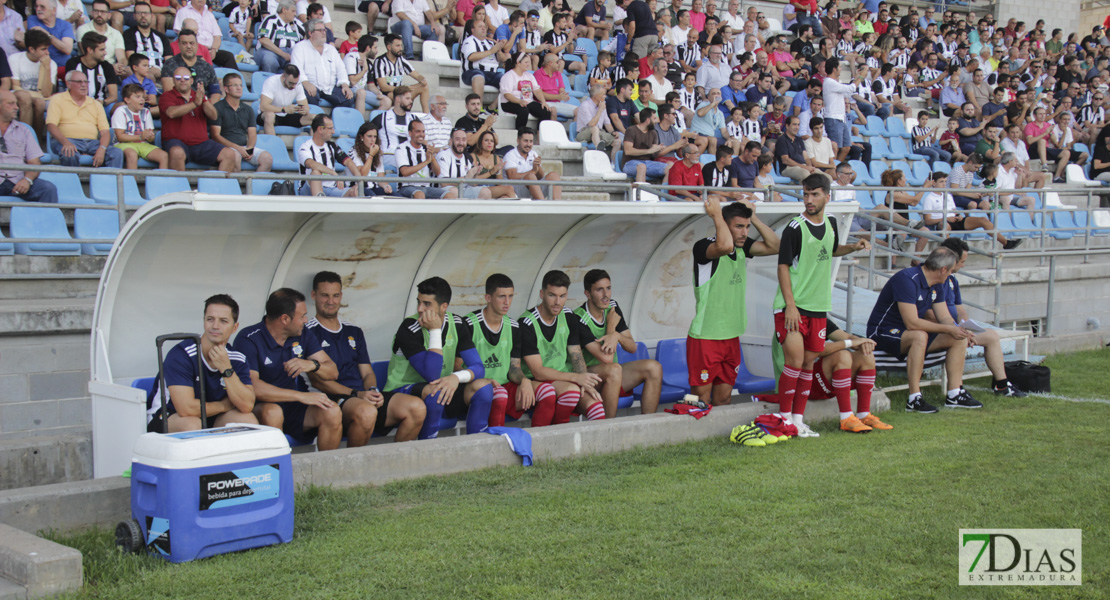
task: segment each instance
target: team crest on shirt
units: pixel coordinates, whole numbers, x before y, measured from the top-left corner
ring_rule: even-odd
[[[935,290],[931,292],[931,299],[934,303],[936,300],[937,294]]]
[[[219,382],[221,387],[226,389],[226,383],[225,379],[221,378],[220,378]]]
[[[700,378],[702,382],[707,382],[709,378],[709,374],[708,371],[703,369],[700,374]]]
[[[890,330],[890,333],[894,335],[898,335],[900,331],[899,329],[895,328]]]
[[[826,328],[822,328],[818,333],[818,335],[819,339],[824,340],[826,339]]]
[[[352,349],[356,349],[356,342],[353,336],[348,336],[348,340],[349,344]]]
[[[300,358],[303,353],[303,349],[298,342],[293,342],[292,347],[292,352],[296,357]]]

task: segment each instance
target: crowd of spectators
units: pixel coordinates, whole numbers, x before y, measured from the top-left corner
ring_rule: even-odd
[[[626,174],[640,181],[655,179],[679,186],[697,180],[691,165],[675,170],[695,149],[704,184],[763,189],[778,176],[797,182],[817,171],[835,179],[845,161],[871,162],[873,147],[860,136],[871,116],[909,118],[910,150],[936,168],[938,161],[956,165],[946,182],[968,190],[950,194],[958,210],[983,209],[995,198],[982,185],[1040,188],[1061,181],[1067,165],[1092,163],[1091,177],[1110,181],[1110,134],[1104,134],[1110,43],[1101,25],[1084,37],[1010,19],[1003,25],[994,15],[912,8],[880,2],[790,0],[782,14],[783,31],[773,31],[765,12],[737,1],[618,0],[614,8],[595,0],[574,11],[565,0],[526,0],[513,10],[494,0],[373,0],[359,3],[367,24],[351,21],[337,34],[327,7],[304,0],[146,1],[0,0],[0,86],[13,92],[20,121],[31,126],[41,150],[57,155],[59,164],[184,169],[196,165],[234,173],[247,163],[260,172],[271,169],[274,157],[256,147],[257,135],[282,126],[311,127],[311,139],[292,150],[303,173],[330,174],[343,169],[426,178],[478,176],[492,181],[486,186],[403,185],[387,191],[411,197],[559,197],[559,190],[516,181],[556,179],[538,157],[532,119],[572,121],[575,139],[607,152]],[[465,100],[466,114],[451,122],[447,101],[414,66],[414,39],[458,42],[461,80],[473,91]],[[348,152],[334,144],[334,123],[312,106],[349,107],[360,111],[367,123]],[[385,190],[386,186],[311,185],[304,181],[299,193],[350,194]],[[267,72],[256,104],[245,101],[245,68]],[[588,81],[584,98],[573,98],[567,85],[581,74]],[[516,129],[517,140],[499,140],[494,126]],[[1005,196],[1005,204],[1032,206],[1027,195]],[[485,103],[486,86],[497,88],[496,101]],[[910,109],[913,99],[926,101],[924,110]],[[597,52],[579,49],[585,39]]]

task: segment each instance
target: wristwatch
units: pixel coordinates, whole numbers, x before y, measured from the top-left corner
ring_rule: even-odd
[[[312,372],[314,373],[318,371],[320,367],[321,366],[319,361],[315,359],[309,359],[315,366],[314,370]]]
[[[234,376],[235,372],[233,368],[229,368],[222,371],[221,372],[221,377],[225,378],[229,378],[233,376]]]

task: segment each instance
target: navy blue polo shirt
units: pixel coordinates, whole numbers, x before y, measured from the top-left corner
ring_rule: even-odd
[[[196,343],[191,340],[185,340],[173,347],[164,359],[163,372],[167,386],[185,386],[192,387],[195,398],[199,400],[201,379],[197,372]],[[220,372],[208,364],[206,358],[202,356],[204,370],[205,402],[221,401],[227,397],[226,383]],[[227,350],[232,366],[240,380],[246,385],[252,385],[246,357],[228,343]],[[148,397],[148,409],[155,409],[161,406],[155,406],[155,399],[160,392],[161,386],[156,382],[152,392]],[[167,416],[177,413],[171,400],[167,397],[166,408]]]
[[[958,282],[955,277],[950,275],[947,280],[943,285],[945,294],[945,300],[954,322],[959,323],[958,313],[956,306],[962,305],[962,298],[960,288]]]
[[[881,291],[868,321],[867,330],[868,337],[873,337],[878,331],[884,334],[899,335],[907,328],[898,308],[898,303],[908,303],[916,305],[918,317],[922,317],[935,303],[944,299],[944,283],[929,287],[921,266],[905,268],[892,276]]]
[[[304,392],[309,390],[303,378],[292,378],[284,371],[284,363],[293,358],[306,359],[322,349],[314,333],[306,327],[300,336],[293,336],[286,339],[284,346],[278,345],[265,326],[265,320],[240,331],[235,340],[237,349],[245,356],[250,370],[258,372],[262,381],[280,388]]]
[[[310,331],[319,341],[321,347],[338,367],[337,383],[351,388],[356,391],[364,391],[362,375],[359,370],[359,364],[370,365],[370,361],[362,328],[340,320],[340,329],[333,332],[314,319],[307,324],[304,331]]]
[[[737,179],[738,186],[742,188],[750,188],[754,187],[754,181],[758,174],[758,162],[753,162],[750,164],[745,163],[738,157],[734,157],[730,165],[731,175]]]

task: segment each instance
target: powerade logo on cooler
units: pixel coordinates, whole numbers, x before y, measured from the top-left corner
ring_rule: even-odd
[[[960,585],[1004,585],[1031,586],[1082,585],[1082,531],[1078,529],[960,529],[959,568]]]
[[[146,523],[147,535],[146,544],[148,548],[164,556],[168,556],[171,554],[170,527],[168,519],[159,517],[147,516],[145,519]]]
[[[246,468],[227,472],[207,474],[199,477],[200,493],[199,510],[205,510],[222,508],[273,499],[277,498],[280,490],[280,472],[278,463],[273,465]]]

